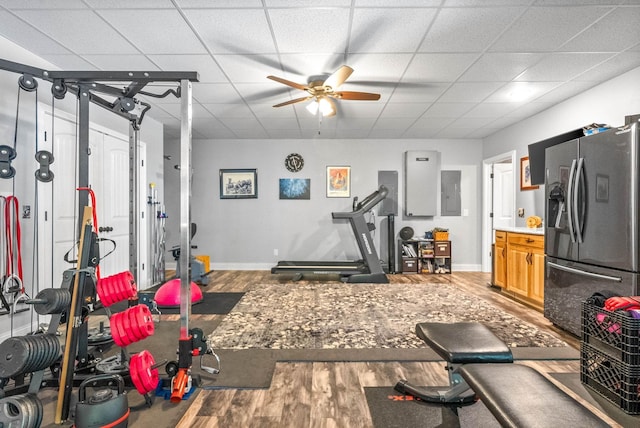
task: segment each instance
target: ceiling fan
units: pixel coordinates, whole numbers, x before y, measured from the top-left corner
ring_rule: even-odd
[[[380,99],[380,94],[363,92],[347,91],[337,91],[336,89],[344,83],[354,71],[350,66],[342,65],[337,71],[325,78],[322,76],[313,76],[309,79],[309,83],[305,85],[294,82],[275,76],[269,75],[267,78],[300,90],[306,91],[308,95],[281,103],[272,106],[276,108],[313,99],[313,101],[306,108],[314,114],[320,111],[325,118],[336,114],[336,106],[332,99],[359,100],[376,100]]]

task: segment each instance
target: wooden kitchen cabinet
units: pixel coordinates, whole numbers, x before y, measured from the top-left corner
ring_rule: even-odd
[[[540,235],[500,231],[496,231],[494,283],[502,287],[504,292],[516,299],[542,310],[544,305],[544,237]],[[504,277],[504,286],[499,281]],[[503,244],[506,252],[500,248]]]
[[[493,270],[494,268],[494,285],[504,288],[507,282],[507,252],[507,242],[506,237],[507,233],[503,231],[495,231],[494,263]]]

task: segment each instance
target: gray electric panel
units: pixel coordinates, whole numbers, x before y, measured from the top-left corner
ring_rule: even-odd
[[[405,181],[404,185],[405,193],[405,216],[437,216],[438,183],[440,163],[440,153],[436,151],[407,151],[405,154]]]
[[[398,216],[398,171],[378,171],[378,186],[383,185],[388,188],[388,193],[386,197],[379,205],[378,215],[382,216],[393,215]]]

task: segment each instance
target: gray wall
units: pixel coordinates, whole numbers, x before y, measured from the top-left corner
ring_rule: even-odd
[[[636,68],[618,77],[599,85],[512,126],[485,138],[483,146],[483,158],[487,159],[510,150],[516,150],[518,159],[528,155],[528,144],[555,136],[594,123],[604,123],[614,126],[624,125],[624,116],[640,113],[640,68]],[[526,217],[530,215],[538,215],[544,218],[544,185],[536,190],[517,192],[515,208],[521,207],[525,208],[525,218],[516,218],[516,226],[525,226]],[[519,178],[519,164],[514,170]]]
[[[418,236],[437,226],[451,229],[454,269],[480,270],[480,165],[482,157],[481,140],[283,140],[194,140],[192,148],[193,181],[191,205],[192,220],[198,224],[198,232],[192,243],[199,247],[192,254],[206,254],[211,257],[212,267],[218,269],[268,269],[278,260],[336,260],[360,258],[350,226],[343,221],[332,221],[332,211],[350,211],[353,197],[358,195],[360,200],[377,189],[378,170],[397,170],[399,174],[399,213],[403,212],[403,153],[408,150],[438,150],[441,154],[441,169],[462,169],[462,206],[467,215],[459,217],[396,218],[396,234],[403,226],[412,226]],[[179,216],[179,172],[172,167],[179,162],[179,141],[167,141],[164,152],[172,156],[172,161],[165,161],[165,196],[170,217],[167,222],[168,247],[178,244]],[[258,199],[219,199],[219,172],[221,168],[256,168],[258,172]],[[326,169],[328,165],[351,165],[351,198],[326,198]],[[278,178],[311,178],[311,200],[278,200]],[[302,171],[291,174],[284,166],[284,157],[293,152],[301,154],[305,161]],[[386,228],[379,225],[384,218],[376,216],[378,251],[386,255],[379,242],[381,234],[386,236]],[[438,183],[425,183],[425,192],[440,192]]]

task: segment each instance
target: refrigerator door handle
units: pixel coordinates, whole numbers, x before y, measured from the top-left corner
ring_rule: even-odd
[[[570,171],[569,180],[567,184],[567,202],[566,206],[567,210],[567,223],[572,244],[576,242],[573,220],[573,208],[574,188],[573,184],[575,176],[577,163],[576,159],[573,159],[571,164]]]
[[[584,186],[583,182],[584,178],[584,159],[582,156],[578,161],[576,170],[573,195],[573,206],[572,210],[575,222],[574,226],[577,243],[583,243],[582,231],[584,219],[584,210],[582,210],[582,217],[579,208],[579,203],[581,199],[581,195],[580,191],[581,185]],[[582,198],[584,198],[583,194]]]
[[[590,272],[562,265],[557,264],[553,262],[547,262],[548,266],[556,269],[561,270],[568,272],[582,275],[594,278],[612,281],[617,282],[622,282],[622,278]]]

